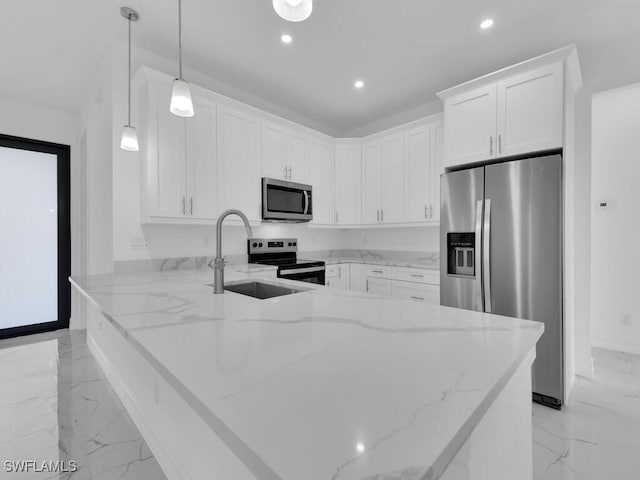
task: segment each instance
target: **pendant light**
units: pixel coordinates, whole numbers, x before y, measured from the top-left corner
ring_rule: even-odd
[[[300,22],[306,20],[312,13],[313,6],[312,4],[313,0],[273,0],[273,7],[280,17],[288,21],[295,22]]]
[[[192,117],[194,114],[194,110],[189,85],[182,77],[182,29],[181,6],[181,0],[178,0],[178,20],[179,42],[179,77],[174,80],[170,105],[170,111],[175,115],[183,117]]]
[[[131,124],[131,22],[139,19],[138,13],[134,10],[128,7],[122,7],[120,10],[121,15],[128,20],[128,120],[127,124],[123,127],[120,148],[130,151],[139,151],[139,146],[135,129]]]

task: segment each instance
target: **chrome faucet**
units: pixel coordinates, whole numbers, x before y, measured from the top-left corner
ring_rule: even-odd
[[[224,272],[225,262],[222,256],[222,224],[224,219],[231,214],[235,214],[241,218],[245,226],[249,238],[252,238],[252,231],[248,220],[245,214],[239,210],[233,209],[229,209],[221,214],[217,219],[216,228],[216,256],[214,262],[214,270],[215,274],[214,279],[214,294],[220,294],[224,293]]]

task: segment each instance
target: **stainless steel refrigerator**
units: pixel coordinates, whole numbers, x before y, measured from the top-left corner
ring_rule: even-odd
[[[537,346],[537,353],[533,368],[533,400],[555,408],[560,408],[564,400],[562,241],[563,220],[562,211],[562,157],[558,154],[493,164],[445,173],[441,178],[441,304],[449,306],[544,322],[545,330]]]

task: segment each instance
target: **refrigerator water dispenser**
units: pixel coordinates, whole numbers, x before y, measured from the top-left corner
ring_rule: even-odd
[[[475,277],[475,233],[469,233],[449,232],[447,235],[447,247],[448,269],[448,274],[451,275],[471,277]]]

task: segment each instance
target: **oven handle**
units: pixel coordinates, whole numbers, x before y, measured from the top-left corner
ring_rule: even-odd
[[[281,270],[279,273],[280,277],[291,275],[303,273],[308,273],[325,271],[325,267],[321,266],[317,267],[311,267],[292,269]]]
[[[304,200],[304,209],[303,213],[306,214],[308,213],[308,205],[309,203],[308,194],[306,190],[303,190]]]

